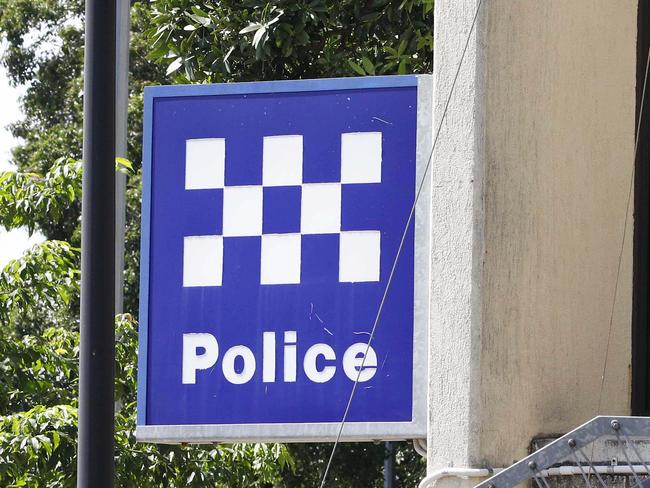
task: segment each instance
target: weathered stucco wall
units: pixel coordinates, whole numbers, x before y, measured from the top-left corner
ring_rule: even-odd
[[[497,467],[525,454],[529,440],[535,435],[565,432],[597,414],[614,287],[633,163],[636,71],[636,0],[552,0],[536,1],[488,0],[485,207],[485,245],[481,356],[481,447],[484,459]],[[630,218],[624,251],[600,414],[629,413],[632,223]]]
[[[467,50],[444,121],[440,125],[457,68],[479,0],[438,0],[435,7],[434,98],[434,132],[441,127],[431,167],[432,203],[431,313],[429,335],[429,398],[428,471],[451,465],[466,465],[468,460],[479,459],[480,398],[477,393],[480,382],[480,338],[482,246],[483,206],[484,109],[485,100],[484,17],[480,17],[469,42]]]
[[[484,0],[441,134],[432,165],[432,261],[428,471],[447,466],[505,466],[525,454],[532,436],[565,432],[597,414],[603,364],[633,161],[636,58],[636,0]],[[600,413],[620,414],[629,412],[632,222],[630,214]],[[437,127],[478,0],[437,0],[435,8],[434,130]]]

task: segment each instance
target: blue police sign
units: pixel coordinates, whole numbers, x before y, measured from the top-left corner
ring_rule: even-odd
[[[145,107],[140,316],[141,320],[137,435],[139,440],[166,442],[258,440],[327,440],[335,437],[356,376],[360,382],[342,436],[346,439],[392,439],[426,437],[426,334],[428,315],[429,191],[426,183],[401,253],[371,348],[367,343],[430,149],[430,77],[397,76],[372,78],[154,87],[145,89]]]

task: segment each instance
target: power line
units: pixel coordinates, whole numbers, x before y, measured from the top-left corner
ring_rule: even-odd
[[[602,397],[603,393],[610,346],[614,314],[618,291],[622,261],[626,238],[632,191],[635,174],[635,166],[638,152],[640,131],[641,127],[644,110],[644,105],[650,62],[650,49],[649,49],[647,58],[638,119],[635,140],[633,165],[631,173],[625,210],[623,234],[618,258],[618,262],[610,316],[605,355],[603,366],[597,410],[595,415],[599,415],[602,403]]]
[[[479,0],[455,74],[443,111],[426,165],[420,181],[418,185],[418,189],[402,234],[400,242],[378,309],[370,334],[364,356],[360,365],[357,370],[357,375],[350,394],[348,400],[331,453],[320,484],[320,488],[323,488],[345,425],[347,418],[357,387],[361,373],[365,365],[365,362],[381,316],[385,302],[404,243],[420,196],[431,164],[433,154],[440,135],[443,123],[447,113],[450,102],[471,37],[474,29],[483,0]]]

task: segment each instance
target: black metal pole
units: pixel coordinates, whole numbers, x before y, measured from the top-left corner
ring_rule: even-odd
[[[393,488],[395,483],[394,463],[395,459],[395,447],[393,442],[387,441],[385,444],[384,469],[384,488]]]
[[[83,170],[82,221],[81,320],[78,453],[77,460],[77,487],[82,488],[114,487],[114,326],[115,258],[114,240],[115,230],[115,15],[116,9],[115,0],[86,0],[85,23]]]
[[[115,149],[117,157],[128,158],[127,147],[128,94],[130,19],[131,0],[116,0],[116,99],[115,103],[116,109],[116,140]],[[116,200],[115,269],[115,314],[123,313],[123,275],[125,259],[126,194],[126,175],[122,173],[116,173],[115,196]]]

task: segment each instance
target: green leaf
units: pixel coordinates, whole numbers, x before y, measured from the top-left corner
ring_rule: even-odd
[[[375,67],[371,61],[366,57],[362,57],[362,64],[364,69],[367,73],[371,75],[375,75]]]
[[[168,67],[166,71],[166,75],[169,75],[173,73],[179,69],[182,65],[183,60],[182,57],[177,57]]]
[[[348,60],[348,63],[353,70],[358,74],[364,76],[366,73],[360,65],[355,62],[351,60]]]
[[[243,34],[251,32],[256,31],[262,27],[262,24],[256,23],[251,23],[246,27],[240,30],[238,34]]]
[[[53,449],[52,444],[49,439],[46,438],[42,440],[42,445],[46,452],[49,457],[52,453]]]
[[[197,6],[193,5],[191,8],[191,9],[194,14],[208,18],[209,16],[210,15],[206,12],[202,10]]]
[[[274,18],[270,21],[266,23],[266,27],[268,28],[268,26],[272,25],[279,21],[282,16],[284,12],[283,11],[279,11],[279,14]]]
[[[403,39],[400,43],[398,47],[397,54],[398,56],[402,56],[404,53],[408,44],[406,39]]]
[[[196,22],[197,22],[203,26],[206,27],[210,26],[211,22],[209,17],[200,15],[192,14],[187,14],[188,17]]]
[[[116,165],[116,170],[120,172],[125,174],[130,175],[134,174],[133,167],[133,163],[129,160],[125,158],[121,157],[115,157]]]
[[[233,52],[235,48],[236,47],[232,46],[230,48],[224,57],[223,62],[225,67],[228,73],[229,72],[230,74],[230,65],[228,60],[230,56]]]
[[[253,45],[256,49],[259,45],[263,46],[266,39],[266,34],[267,30],[266,26],[261,26],[255,33],[252,42]]]

